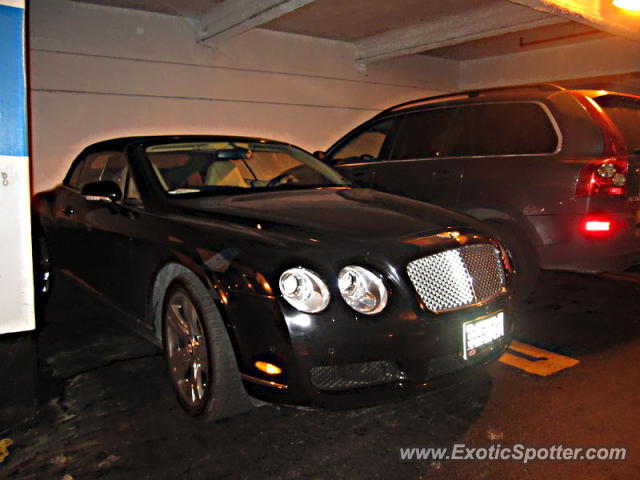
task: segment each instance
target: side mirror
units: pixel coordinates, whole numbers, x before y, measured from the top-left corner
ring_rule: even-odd
[[[118,201],[122,198],[122,193],[118,184],[112,181],[100,181],[96,182],[91,182],[82,187],[81,194],[87,201],[93,201],[111,203]]]
[[[321,151],[317,150],[319,151],[314,151],[312,155],[316,158],[320,160],[324,160],[326,157],[326,153],[323,151]]]

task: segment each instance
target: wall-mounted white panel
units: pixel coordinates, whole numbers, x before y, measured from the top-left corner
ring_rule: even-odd
[[[0,305],[0,334],[32,330],[35,326],[33,301],[34,297],[31,254],[31,245],[29,189],[29,157],[0,156]]]
[[[0,57],[3,63],[0,79],[0,303],[0,334],[31,330],[35,327],[30,224],[30,188],[26,114],[26,99],[24,29],[25,16],[22,1],[0,0]]]

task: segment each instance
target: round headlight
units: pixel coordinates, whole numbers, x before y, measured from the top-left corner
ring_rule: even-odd
[[[388,292],[381,277],[365,268],[358,266],[346,266],[339,272],[339,289],[343,298],[349,306],[361,313],[370,315],[378,313],[384,309],[387,303],[388,297]]]
[[[281,274],[279,282],[280,290],[284,298],[295,308],[303,312],[310,313],[316,313],[325,309],[329,302],[330,298],[328,287],[318,274],[310,270],[300,267],[296,267],[287,270]]]

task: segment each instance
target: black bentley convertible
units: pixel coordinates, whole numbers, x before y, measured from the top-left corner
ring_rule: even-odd
[[[432,205],[353,186],[334,170],[295,146],[264,139],[210,136],[123,137],[87,147],[73,163],[62,185],[34,197],[34,236],[37,290],[45,298],[56,275],[63,275],[86,287],[165,349],[171,381],[181,404],[190,414],[219,419],[250,407],[250,397],[287,404],[337,408],[377,403],[411,394],[451,381],[497,358],[507,345],[511,330],[508,287],[511,271],[505,251],[472,219]]]

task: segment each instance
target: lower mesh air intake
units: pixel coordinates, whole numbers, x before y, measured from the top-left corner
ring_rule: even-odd
[[[310,373],[311,381],[314,387],[320,390],[347,390],[394,382],[400,378],[400,372],[399,368],[395,362],[387,361],[371,361],[371,362],[326,366],[321,366],[312,368]]]

